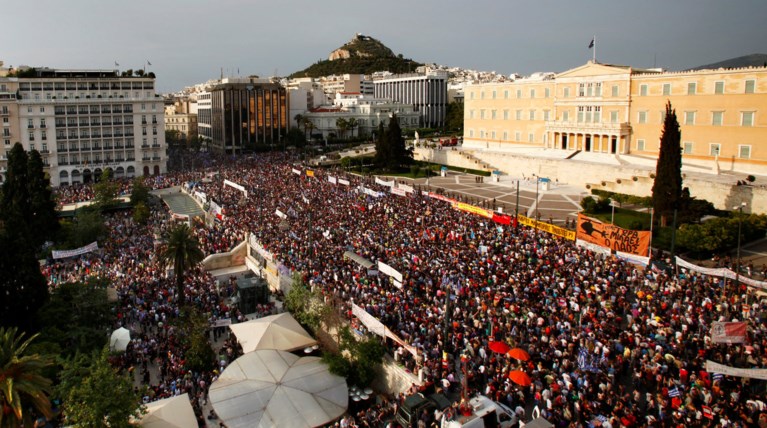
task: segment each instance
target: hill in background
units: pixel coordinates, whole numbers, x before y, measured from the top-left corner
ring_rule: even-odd
[[[710,64],[700,66],[692,68],[691,70],[713,69],[724,68],[760,67],[767,65],[767,54],[751,54],[749,55],[741,56]]]
[[[327,60],[320,61],[303,70],[294,72],[290,77],[317,77],[336,74],[370,74],[377,71],[389,71],[393,73],[401,73],[414,72],[416,68],[423,64],[405,58],[401,55],[395,55],[392,50],[375,38],[357,33],[348,43],[331,52]]]

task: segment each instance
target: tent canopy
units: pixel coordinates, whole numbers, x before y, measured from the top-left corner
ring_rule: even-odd
[[[185,394],[164,399],[153,402],[146,405],[147,412],[141,419],[140,426],[150,428],[174,428],[197,427],[197,421],[188,394]]]
[[[260,318],[243,323],[233,324],[229,326],[241,345],[244,353],[262,349],[273,349],[285,351],[294,351],[315,345],[317,341],[311,337],[289,313],[278,314]]]
[[[124,327],[120,327],[111,334],[110,341],[110,350],[115,351],[119,351],[124,352],[131,340],[130,335],[130,331]]]
[[[328,367],[317,357],[299,357],[288,352],[273,350],[257,350],[242,356],[229,365],[211,386],[209,392],[211,403],[219,418],[230,428],[272,427],[279,426],[300,428],[320,426],[337,418],[345,412],[348,406],[348,389],[344,378],[330,373]]]

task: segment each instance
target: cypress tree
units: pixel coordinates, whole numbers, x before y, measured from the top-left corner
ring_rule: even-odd
[[[660,146],[654,183],[652,189],[652,198],[655,215],[660,219],[660,224],[663,228],[668,225],[668,220],[679,203],[682,196],[682,180],[681,171],[682,163],[681,132],[675,111],[668,100],[666,107],[666,114],[660,140]]]
[[[47,240],[51,240],[58,230],[59,226],[58,218],[56,212],[56,202],[54,198],[49,179],[44,172],[42,159],[38,151],[34,150],[28,154],[27,175],[28,179],[27,186],[29,194],[30,205],[29,210],[30,237],[32,245],[36,248],[40,248]]]
[[[406,148],[405,140],[402,136],[402,133],[397,116],[393,115],[388,125],[387,137],[390,154],[387,165],[389,169],[393,170],[403,165],[411,163],[412,159],[412,151]]]

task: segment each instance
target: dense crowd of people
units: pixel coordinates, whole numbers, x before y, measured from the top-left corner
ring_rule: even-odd
[[[469,394],[480,393],[523,412],[535,408],[556,426],[767,426],[765,381],[706,372],[706,359],[740,368],[767,368],[766,303],[741,284],[692,272],[673,273],[649,269],[579,247],[573,242],[532,229],[499,224],[489,219],[454,209],[450,203],[418,187],[400,197],[372,180],[333,170],[308,170],[286,154],[275,153],[208,163],[206,171],[146,179],[156,188],[193,182],[190,191],[201,192],[223,209],[213,227],[198,222],[196,231],[207,253],[227,251],[251,234],[285,269],[301,273],[308,284],[322,291],[340,312],[352,320],[351,303],[361,307],[396,333],[417,355],[390,341],[391,351],[410,372],[423,374],[426,384],[453,394],[460,389],[464,372]],[[46,268],[51,281],[76,279],[79,275],[105,275],[117,285],[123,322],[143,333],[129,355],[136,362],[157,361],[163,374],[156,398],[187,391],[201,400],[215,373],[196,374],[186,371],[167,320],[177,314],[173,285],[156,261],[152,230],[169,226],[168,212],[155,212],[148,226],[136,226],[127,215],[116,215],[109,221],[110,238],[101,255]],[[214,318],[240,315],[226,305],[206,273],[195,269],[187,278],[186,298]],[[713,321],[747,321],[749,328],[747,344],[712,344],[710,330]],[[342,257],[349,250],[374,263],[381,261],[402,274],[401,284]],[[531,358],[526,362],[490,350],[491,341],[527,350]],[[519,369],[531,378],[530,386],[517,385],[508,375]],[[347,416],[344,423],[361,426],[371,423],[365,413]],[[248,195],[223,183],[225,178],[244,187]],[[65,194],[71,198],[89,194],[85,189]],[[200,179],[209,172],[217,172],[208,183]],[[376,409],[373,419],[392,411]]]

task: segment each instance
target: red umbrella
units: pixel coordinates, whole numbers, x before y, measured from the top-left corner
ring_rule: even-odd
[[[488,343],[488,348],[492,351],[499,354],[503,354],[507,353],[511,349],[509,345],[503,342],[496,342],[492,341]]]
[[[519,370],[515,370],[510,372],[508,376],[510,380],[519,385],[525,387],[530,386],[532,382],[530,377],[524,372]]]
[[[527,352],[520,348],[515,348],[508,351],[507,355],[513,358],[518,360],[527,361],[530,359],[530,355]]]

